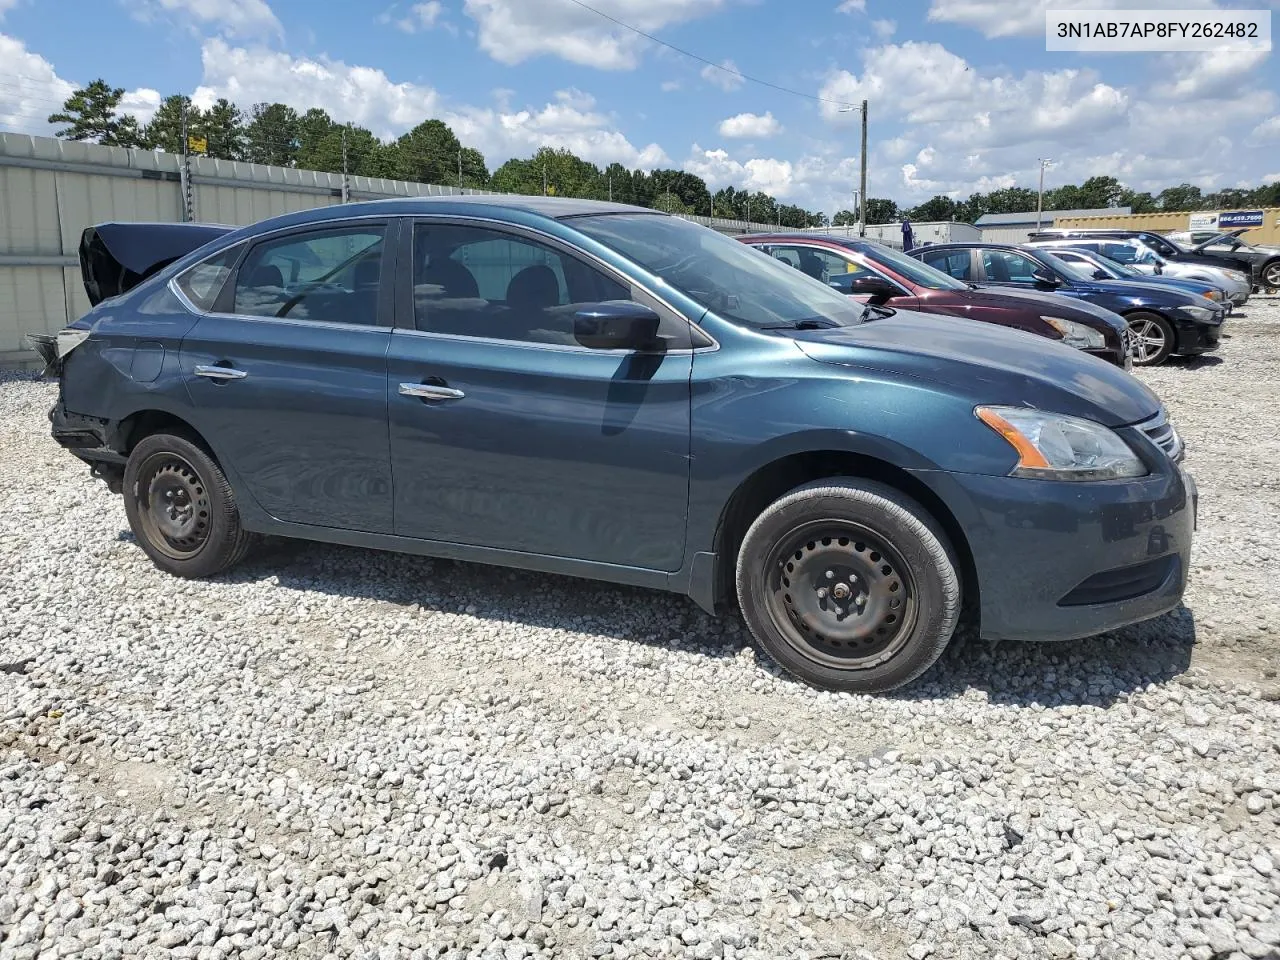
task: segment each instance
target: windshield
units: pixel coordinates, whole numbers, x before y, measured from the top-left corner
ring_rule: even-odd
[[[932,266],[889,247],[873,243],[863,243],[854,247],[871,259],[894,270],[920,286],[935,290],[966,290],[970,288],[967,284]]]
[[[657,276],[688,297],[727,320],[755,328],[793,327],[806,321],[827,321],[841,326],[860,323],[864,306],[791,266],[713,230],[673,216],[654,214],[602,214],[572,218],[571,225],[582,233],[620,253]]]

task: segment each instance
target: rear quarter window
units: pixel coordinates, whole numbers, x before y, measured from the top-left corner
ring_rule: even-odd
[[[184,296],[200,311],[210,311],[245,246],[241,242],[189,268],[178,276],[176,281]]]

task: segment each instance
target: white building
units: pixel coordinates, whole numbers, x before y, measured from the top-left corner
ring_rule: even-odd
[[[1130,207],[1044,211],[1038,216],[1035,211],[1003,214],[986,214],[978,218],[975,225],[980,232],[981,241],[1014,244],[1026,243],[1031,233],[1038,229],[1053,228],[1056,218],[1120,216],[1128,215],[1132,212]]]

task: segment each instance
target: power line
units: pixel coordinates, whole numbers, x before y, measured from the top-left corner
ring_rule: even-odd
[[[754,77],[710,60],[645,32],[598,9],[581,0],[568,0],[578,6],[633,33],[687,57],[741,80],[764,86],[783,93],[823,103],[856,108],[858,104],[827,98],[786,87]]]

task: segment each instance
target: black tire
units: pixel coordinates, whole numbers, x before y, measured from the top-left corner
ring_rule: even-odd
[[[1133,346],[1133,361],[1136,366],[1154,366],[1163,363],[1174,351],[1176,344],[1176,334],[1171,324],[1160,315],[1147,311],[1135,311],[1125,316]]]
[[[1275,289],[1280,288],[1280,259],[1266,262],[1260,272],[1260,286],[1269,289]]]
[[[916,679],[938,660],[953,635],[961,609],[961,586],[955,558],[944,532],[921,505],[888,485],[850,478],[832,478],[799,487],[774,502],[754,522],[745,535],[737,558],[736,581],[739,603],[750,631],[764,651],[784,669],[819,689],[868,693],[892,690]]]
[[[233,492],[223,472],[208,452],[187,436],[160,432],[143,438],[132,451],[125,467],[123,497],[129,524],[140,545],[159,569],[184,578],[210,577],[228,569],[243,560],[255,538],[241,527]]]

